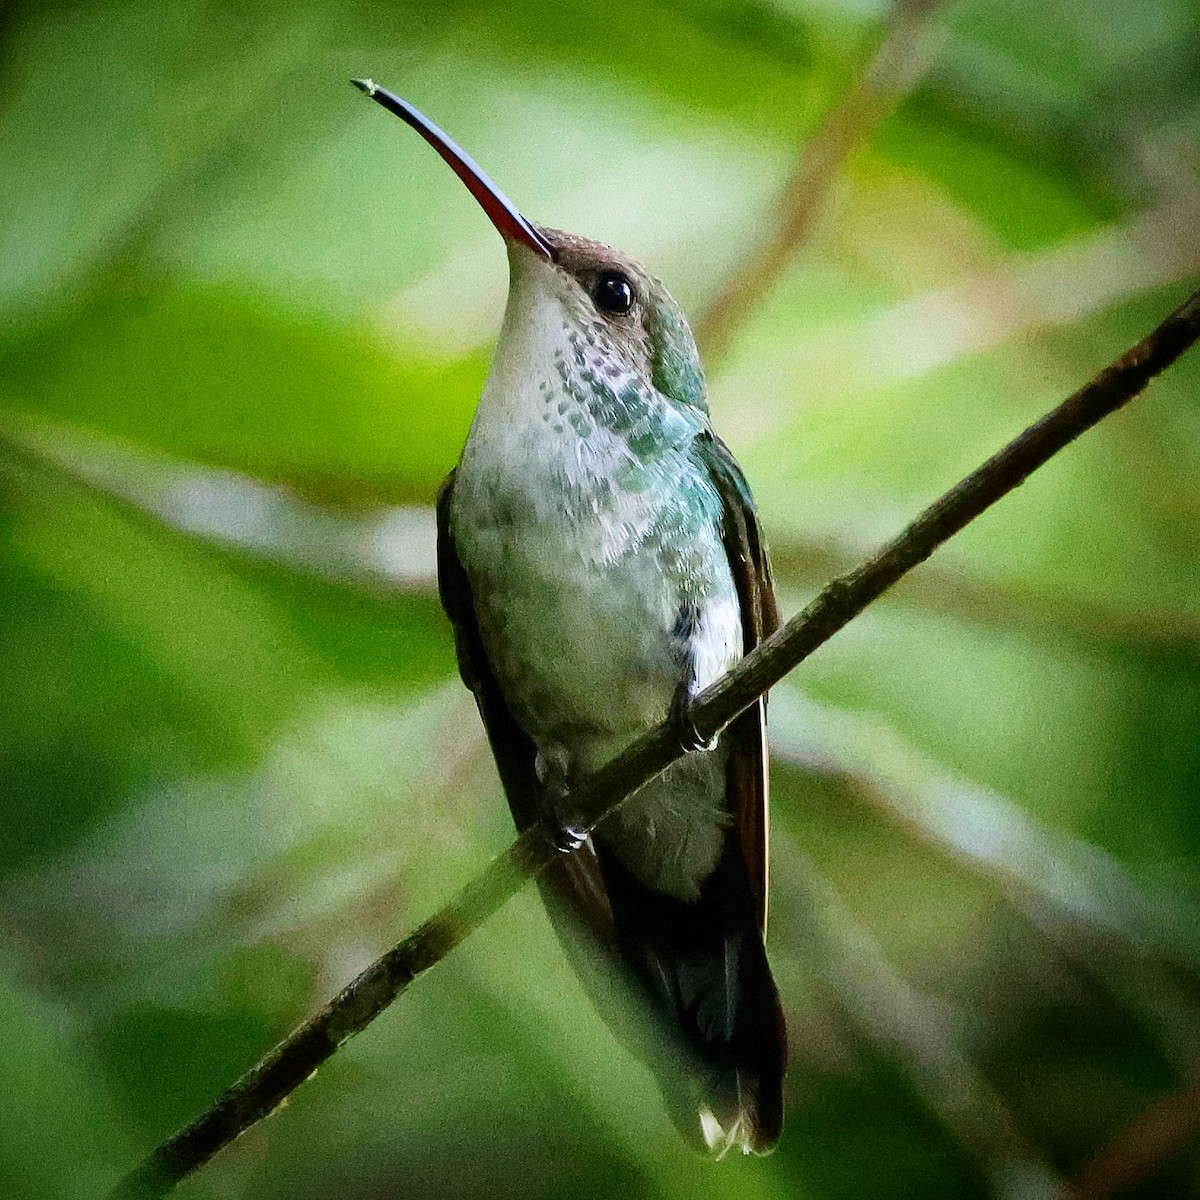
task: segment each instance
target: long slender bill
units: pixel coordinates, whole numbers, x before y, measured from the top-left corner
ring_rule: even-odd
[[[512,203],[478,165],[450,137],[412,105],[369,79],[352,79],[352,83],[383,107],[413,127],[439,154],[462,180],[498,230],[505,239],[518,241],[547,260],[553,258],[550,246],[533,225],[525,219]]]

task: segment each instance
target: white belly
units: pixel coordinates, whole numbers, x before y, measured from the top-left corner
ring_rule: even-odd
[[[685,454],[667,455],[640,491],[624,491],[612,485],[611,460],[621,448],[603,443],[584,450],[542,441],[531,454],[529,439],[512,439],[503,456],[464,454],[451,504],[451,529],[472,587],[480,631],[495,674],[517,720],[537,744],[539,757],[571,781],[590,773],[666,717],[676,691],[691,669],[701,689],[741,656],[741,625],[736,592],[715,521],[696,519],[684,481],[701,488],[700,468]],[[600,834],[613,845],[631,870],[648,885],[690,899],[719,858],[726,827],[723,747],[711,752],[690,755],[627,802]],[[680,638],[680,612],[687,607],[692,614],[690,635]]]

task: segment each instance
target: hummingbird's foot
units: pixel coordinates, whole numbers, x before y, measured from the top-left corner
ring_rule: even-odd
[[[573,825],[560,823],[553,820],[549,820],[544,823],[547,836],[551,843],[558,852],[565,855],[577,851],[588,842],[589,835],[586,829]]]
[[[565,789],[555,797],[547,797],[548,801],[542,823],[546,837],[557,851],[565,855],[572,853],[587,843],[589,834],[587,830],[565,812],[567,795]]]
[[[542,788],[542,801],[543,825],[547,838],[560,853],[568,854],[577,850],[588,841],[588,830],[581,826],[570,809],[570,791],[564,774],[540,754],[536,765]]]
[[[677,688],[673,697],[668,717],[668,722],[685,753],[712,751],[717,747],[718,740],[717,734],[708,739],[701,738],[691,714],[692,703],[697,692],[692,680],[685,680]]]

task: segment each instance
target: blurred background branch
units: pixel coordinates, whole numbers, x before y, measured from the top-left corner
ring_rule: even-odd
[[[1127,1125],[1116,1131],[1093,1160],[1087,1163],[1074,1184],[1062,1193],[1062,1200],[1105,1200],[1126,1192],[1152,1175],[1159,1166],[1200,1133],[1200,1088],[1194,1088],[1161,1098]]]
[[[896,108],[930,63],[940,40],[933,20],[943,0],[897,0],[889,13],[882,41],[865,69],[806,141],[761,236],[751,233],[748,252],[731,276],[708,298],[695,323],[695,333],[705,361],[715,365],[725,353],[737,329],[777,281],[805,244],[825,209],[848,158]]]

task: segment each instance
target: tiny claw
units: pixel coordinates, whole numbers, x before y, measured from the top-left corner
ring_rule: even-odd
[[[551,762],[539,755],[537,770],[541,778],[543,797],[541,806],[543,814],[542,822],[547,839],[560,853],[569,854],[579,849],[588,840],[588,831],[577,823],[570,811],[569,801],[570,791],[562,770]]]
[[[588,840],[588,834],[586,830],[572,824],[547,821],[544,825],[547,838],[557,851],[565,855],[575,852],[583,846]]]
[[[718,735],[714,735],[707,740],[701,737],[692,716],[692,703],[694,693],[687,683],[683,683],[676,689],[669,712],[668,721],[684,753],[703,752],[715,750],[718,743]]]

